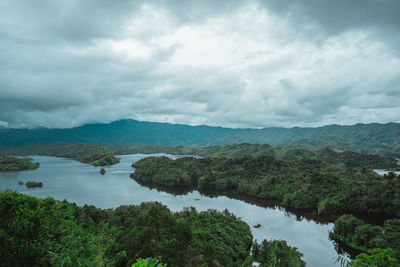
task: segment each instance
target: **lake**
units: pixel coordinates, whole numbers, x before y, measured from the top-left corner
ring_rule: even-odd
[[[165,205],[172,211],[180,211],[185,207],[194,207],[199,211],[214,209],[221,211],[227,209],[246,222],[252,227],[253,237],[260,242],[265,239],[279,239],[286,240],[289,245],[297,247],[304,256],[307,266],[339,266],[335,261],[338,256],[334,242],[329,239],[329,232],[334,224],[322,224],[311,220],[301,219],[281,208],[268,208],[259,206],[225,196],[211,197],[203,195],[196,191],[183,195],[175,195],[141,186],[128,176],[135,170],[130,166],[134,162],[150,155],[137,154],[133,155],[122,155],[120,163],[109,167],[105,167],[106,175],[100,175],[100,168],[68,159],[42,156],[32,156],[35,162],[40,162],[40,168],[32,171],[6,172],[0,172],[0,190],[11,189],[22,193],[41,198],[49,196],[59,200],[65,200],[82,205],[87,204],[102,208],[114,208],[121,205],[138,204],[142,202],[157,201]],[[43,187],[31,189],[17,185],[20,180],[24,182],[29,181],[43,181]],[[261,228],[253,228],[252,225],[261,224]],[[173,159],[178,156],[167,155]]]

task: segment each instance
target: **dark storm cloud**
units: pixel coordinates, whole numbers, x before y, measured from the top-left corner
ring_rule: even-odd
[[[189,1],[156,0],[138,1],[79,0],[63,1],[37,0],[23,1],[3,0],[0,4],[0,127],[71,127],[90,122],[106,122],[122,118],[194,124],[204,124],[240,127],[321,125],[331,123],[343,123],[399,121],[400,85],[400,37],[399,32],[400,18],[397,14],[400,5],[399,1],[323,1],[319,0],[299,1],[280,0],[260,1],[225,1],[221,0]]]
[[[397,14],[400,9],[400,2],[395,0],[337,0],[333,1],[327,0],[306,0],[302,1],[281,0],[260,1],[271,10],[289,18],[297,23],[306,24],[314,23],[320,25],[329,34],[335,34],[352,29],[359,29],[376,28],[380,27],[389,29],[398,30],[400,26],[400,16]]]
[[[117,4],[112,1],[104,0],[95,0],[81,1],[77,0],[65,1],[41,0],[33,0],[31,1],[2,1],[0,8],[5,13],[0,20],[2,24],[2,31],[15,36],[22,36],[27,41],[45,42],[49,40],[64,42],[67,41],[86,41],[93,38],[112,37],[117,36],[121,31],[125,21],[138,10],[139,1],[120,0]]]

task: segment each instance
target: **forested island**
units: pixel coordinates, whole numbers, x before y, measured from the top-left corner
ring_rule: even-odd
[[[85,144],[78,144],[56,143],[49,143],[45,144],[41,144],[21,146],[11,147],[4,147],[0,150],[0,154],[13,155],[24,156],[35,155],[48,156],[61,157],[73,159],[78,161],[82,163],[86,163],[95,166],[101,166],[112,165],[118,163],[119,159],[109,150],[99,145]]]
[[[267,266],[302,266],[306,264],[301,260],[302,254],[281,240],[263,241],[259,244],[254,242],[248,225],[227,211],[221,212],[213,210],[198,212],[193,208],[188,208],[174,214],[166,207],[157,202],[143,203],[137,206],[133,205],[104,210],[87,205],[80,207],[65,201],[61,202],[50,198],[40,199],[10,191],[0,192],[0,250],[1,266],[94,266],[130,266],[139,259],[151,257],[171,266],[249,266],[256,260]]]
[[[33,163],[31,158],[24,158],[5,156],[0,156],[0,171],[12,171],[29,170],[33,170],[38,168],[39,166],[39,162]]]
[[[254,157],[263,156],[270,156],[280,160],[293,161],[302,159],[321,160],[330,164],[337,164],[342,163],[349,167],[360,167],[372,169],[399,169],[396,158],[386,157],[378,155],[365,154],[349,151],[338,151],[327,147],[313,151],[300,148],[285,149],[265,144],[256,144],[242,143],[223,146],[191,147],[176,146],[172,147],[158,146],[135,146],[131,147],[127,146],[111,146],[110,149],[116,154],[122,155],[125,154],[134,154],[138,153],[147,154],[164,153],[174,155],[190,155],[204,157],[213,157],[236,158],[244,156],[250,156]]]
[[[319,215],[327,214],[362,213],[371,216],[382,216],[387,217],[400,216],[400,204],[397,200],[400,193],[400,182],[398,177],[380,176],[365,168],[353,168],[347,167],[343,164],[329,164],[320,160],[303,159],[291,161],[279,160],[269,156],[263,156],[257,157],[246,156],[239,158],[200,158],[186,157],[173,160],[166,157],[149,157],[134,163],[135,172],[131,174],[132,178],[141,183],[183,188],[189,190],[218,190],[223,193],[229,192],[256,197],[261,199],[278,201],[285,207],[312,212]]]

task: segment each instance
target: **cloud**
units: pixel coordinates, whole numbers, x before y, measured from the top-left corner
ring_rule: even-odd
[[[292,22],[296,23],[299,27],[306,28],[311,28],[313,24],[321,29],[325,30],[325,34],[334,35],[350,30],[359,29],[363,30],[368,29],[381,27],[386,28],[398,29],[400,25],[400,18],[397,11],[400,7],[400,2],[388,0],[383,1],[379,0],[352,0],[354,1],[340,0],[333,1],[325,0],[311,0],[301,1],[279,0],[272,0],[270,1],[260,1],[260,3],[279,15],[287,18]]]
[[[40,5],[33,1],[10,1],[1,2],[0,7],[4,14],[0,18],[0,127],[71,127],[93,122],[106,122],[123,118],[191,124],[219,125],[233,127],[300,126],[314,126],[335,123],[339,124],[398,121],[400,97],[400,53],[395,44],[399,38],[399,18],[392,13],[398,1],[385,1],[380,5],[375,1],[367,1],[362,5],[356,1],[329,2],[325,7],[318,1],[289,2],[285,1],[232,1],[186,1],[179,5],[174,1],[120,1],[113,3],[106,1],[40,1]]]

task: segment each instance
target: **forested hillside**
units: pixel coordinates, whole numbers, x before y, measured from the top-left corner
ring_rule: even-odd
[[[305,148],[314,150],[319,148],[328,147],[340,150],[349,150],[362,153],[383,154],[400,157],[400,123],[374,124],[359,124],[348,126],[331,125],[314,128],[283,128],[275,127],[259,129],[233,129],[220,127],[202,126],[192,126],[163,123],[145,122],[130,120],[121,120],[106,124],[91,124],[69,129],[49,129],[45,128],[33,129],[0,129],[0,146],[11,146],[57,142],[72,143],[82,143],[116,145],[149,145],[172,146],[180,145],[185,146],[228,145],[226,144],[242,143],[277,144],[285,148]]]

